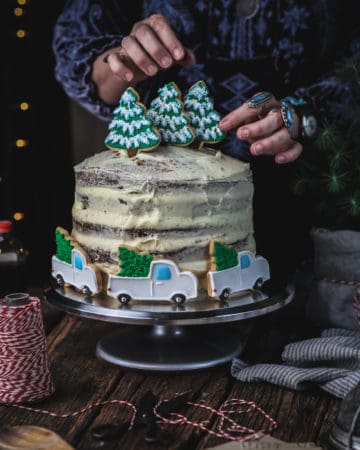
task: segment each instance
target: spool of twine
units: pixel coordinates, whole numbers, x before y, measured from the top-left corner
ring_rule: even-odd
[[[54,391],[54,386],[49,365],[46,340],[41,308],[40,299],[21,293],[10,294],[0,301],[0,403],[9,404],[38,401],[51,395]]]

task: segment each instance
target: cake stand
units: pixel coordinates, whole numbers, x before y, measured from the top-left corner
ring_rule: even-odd
[[[70,314],[82,317],[121,324],[114,332],[103,337],[97,344],[96,353],[98,357],[110,363],[128,368],[151,371],[186,371],[213,367],[230,361],[241,353],[245,346],[250,332],[253,319],[280,309],[290,303],[294,296],[294,287],[289,285],[274,295],[270,295],[261,290],[245,291],[240,295],[231,296],[227,302],[219,302],[209,297],[205,290],[200,290],[198,297],[179,306],[171,302],[132,300],[128,305],[122,305],[116,300],[103,294],[87,297],[71,287],[58,287],[54,281],[44,292],[46,300],[55,307]]]

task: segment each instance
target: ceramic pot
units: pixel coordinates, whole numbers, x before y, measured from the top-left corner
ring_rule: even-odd
[[[312,228],[310,232],[314,247],[314,279],[306,307],[306,314],[308,318],[322,327],[330,327],[343,328],[360,331],[360,231],[346,230],[334,230],[322,228]]]

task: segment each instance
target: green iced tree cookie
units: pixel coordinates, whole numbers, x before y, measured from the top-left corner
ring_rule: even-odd
[[[184,106],[181,97],[181,93],[175,82],[169,82],[158,90],[158,96],[151,102],[148,110],[148,114],[153,120],[162,137],[162,141],[167,144],[174,144],[180,146],[188,146],[194,139],[195,135],[190,124],[190,119],[184,111]]]
[[[72,260],[72,249],[75,247],[71,243],[71,239],[67,231],[61,228],[62,227],[57,227],[55,231],[56,249],[56,257],[60,260],[65,262],[71,264]]]
[[[236,250],[232,247],[218,241],[212,241],[210,244],[209,252],[211,260],[211,271],[218,271],[234,267],[238,265],[238,255]]]
[[[122,270],[116,275],[124,277],[147,277],[149,273],[150,269],[150,265],[152,261],[152,255],[142,254],[137,254],[134,250],[124,247],[119,247],[119,256],[120,262],[119,266]]]
[[[205,143],[216,143],[221,141],[224,139],[225,135],[220,129],[218,125],[220,120],[220,116],[218,112],[214,110],[214,104],[213,100],[209,95],[209,91],[205,82],[201,80],[194,84],[189,90],[184,99],[184,103],[185,109],[191,120],[191,125],[195,132],[197,141],[199,141],[201,145]]]
[[[109,126],[109,132],[104,141],[105,145],[112,150],[135,150],[148,151],[154,149],[159,145],[161,138],[159,133],[154,126],[152,119],[146,115],[146,108],[139,100],[139,96],[135,89],[129,87],[123,94],[120,99],[119,104],[114,111],[114,116]]]

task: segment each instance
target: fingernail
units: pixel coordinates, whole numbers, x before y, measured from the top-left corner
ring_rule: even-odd
[[[241,138],[246,139],[248,138],[250,134],[249,129],[245,128],[243,129],[241,129],[240,134]]]
[[[171,64],[171,59],[168,57],[163,57],[161,60],[161,62],[162,66],[167,67]]]
[[[256,144],[254,148],[254,154],[257,155],[261,154],[262,150],[262,146],[260,144]]]
[[[156,73],[157,69],[155,65],[151,64],[147,66],[147,71],[150,75],[154,75]]]
[[[183,55],[183,53],[180,48],[177,48],[177,47],[173,50],[173,54],[175,58],[179,60],[180,59],[182,59]]]
[[[126,72],[125,74],[125,78],[127,81],[131,81],[133,78],[133,74],[130,72]]]
[[[286,162],[286,157],[285,157],[281,155],[278,155],[276,159],[278,163],[282,163]]]
[[[222,129],[223,128],[227,126],[229,122],[227,118],[222,119],[219,123],[219,125]]]

